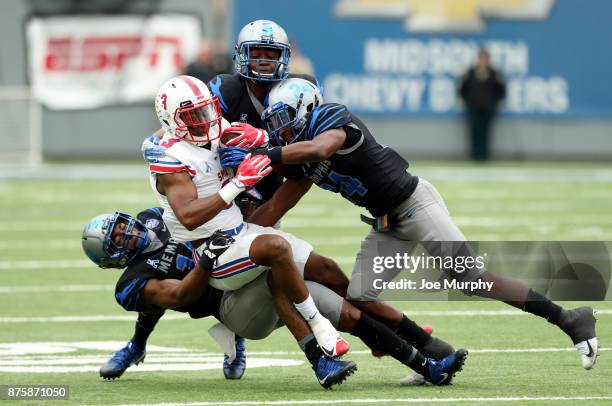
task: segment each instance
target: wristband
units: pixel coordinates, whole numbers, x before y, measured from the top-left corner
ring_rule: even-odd
[[[273,165],[282,164],[282,147],[278,146],[270,148],[262,147],[258,148],[253,151],[253,155],[264,155],[268,156],[270,160],[270,164]]]
[[[220,189],[218,193],[225,203],[230,204],[240,193],[244,191],[244,189],[239,187],[232,181],[230,181],[224,186]]]

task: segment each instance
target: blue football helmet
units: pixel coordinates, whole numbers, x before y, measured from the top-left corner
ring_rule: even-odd
[[[85,253],[92,261],[102,268],[124,268],[151,243],[148,233],[148,231],[144,224],[134,217],[124,213],[116,212],[113,214],[103,214],[95,217],[85,225],[82,235],[82,246]],[[117,244],[113,238],[113,231],[120,224],[126,225],[121,233],[120,244]],[[129,243],[132,238],[137,238],[134,250],[129,250]]]
[[[288,74],[288,68],[291,52],[288,38],[284,29],[274,22],[267,20],[256,20],[243,27],[239,34],[235,45],[234,56],[234,65],[237,72],[244,77],[255,81],[266,82],[276,82],[285,79]],[[268,48],[277,49],[280,53],[278,59],[256,59],[251,57],[251,50],[254,48]],[[260,68],[261,63],[274,63],[274,69],[270,72],[263,72]]]
[[[289,144],[299,140],[304,133],[308,123],[310,114],[316,107],[323,103],[323,98],[320,89],[315,85],[307,80],[299,78],[290,78],[274,86],[268,94],[266,108],[262,114],[262,123],[270,138],[270,142],[275,145],[281,146]],[[290,130],[290,135],[280,136],[284,129]]]

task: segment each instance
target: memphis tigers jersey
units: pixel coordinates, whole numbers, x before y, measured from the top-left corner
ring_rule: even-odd
[[[230,122],[246,122],[257,128],[262,128],[261,114],[263,113],[264,107],[261,103],[253,101],[250,96],[245,78],[237,73],[235,74],[221,74],[214,77],[208,84],[209,89],[218,98],[222,109],[223,117]],[[310,75],[298,74],[289,74],[287,78],[301,78],[309,81],[318,86],[316,79]]]
[[[116,301],[127,311],[144,311],[158,308],[153,305],[143,303],[141,299],[141,292],[146,283],[151,279],[176,279],[181,280],[196,266],[193,257],[193,246],[189,243],[181,243],[171,238],[170,233],[164,223],[162,215],[163,208],[151,208],[137,214],[137,218],[151,230],[163,244],[160,248],[141,254],[127,268],[116,283],[115,295]],[[212,315],[218,318],[219,310],[219,305],[223,292],[208,286],[205,295],[193,304],[173,310],[189,313],[192,318],[199,318]]]
[[[166,147],[165,156],[154,163],[149,163],[150,173],[150,185],[164,211],[164,220],[172,236],[179,241],[193,241],[211,236],[218,229],[224,230],[236,228],[243,223],[243,218],[239,209],[232,203],[207,222],[193,230],[189,230],[181,224],[172,210],[166,196],[159,193],[157,189],[157,175],[186,171],[190,176],[197,189],[198,199],[216,194],[229,179],[227,172],[221,166],[217,152],[218,138],[210,143],[209,148],[198,146],[175,137],[169,133],[165,133],[159,144]],[[222,120],[222,129],[229,125],[226,120]]]
[[[345,198],[358,206],[365,207],[373,216],[378,217],[390,212],[413,193],[418,183],[418,178],[407,173],[408,163],[397,152],[390,148],[379,144],[362,121],[351,113],[344,105],[330,103],[321,105],[313,110],[306,132],[306,139],[311,140],[323,132],[336,128],[343,128],[347,136],[341,148],[327,160],[305,164],[296,168],[296,165],[288,165],[288,172],[294,177],[306,177],[321,188],[341,194]]]
[[[218,97],[223,113],[223,117],[230,122],[246,122],[256,128],[262,128],[261,114],[264,108],[259,101],[254,102],[251,98],[247,86],[246,79],[237,73],[235,74],[219,74],[207,84],[212,93]],[[244,192],[239,195],[235,200],[246,218],[253,211],[255,207],[270,199],[283,181],[282,176],[273,171],[256,184],[252,193],[248,194]],[[316,79],[310,75],[298,74],[289,74],[288,78],[301,78],[309,81],[318,86]],[[254,196],[259,194],[260,198]]]

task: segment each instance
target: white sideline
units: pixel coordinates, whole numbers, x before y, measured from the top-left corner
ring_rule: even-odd
[[[442,398],[375,398],[324,400],[317,399],[301,400],[273,400],[251,401],[198,402],[178,403],[154,403],[132,404],[123,404],[118,406],[229,406],[234,405],[238,406],[247,405],[302,405],[349,404],[380,403],[384,404],[391,403],[444,403],[451,402],[455,403],[460,402],[512,402],[543,401],[581,401],[612,400],[612,396],[535,396],[533,397],[527,396],[525,397],[470,397]]]
[[[0,317],[0,323],[26,323],[81,322],[120,321],[135,321],[135,315],[75,315],[73,316],[54,316],[44,317],[40,316],[32,317]],[[443,317],[453,316],[464,317],[497,316],[516,316],[529,315],[527,313],[516,310],[479,310],[429,311],[404,311],[410,316],[420,316]],[[181,320],[190,318],[187,314],[173,313],[162,316],[164,320]],[[612,315],[612,309],[602,309],[597,311],[597,315]]]
[[[0,293],[4,294],[15,293],[38,293],[61,292],[81,292],[104,291],[114,291],[115,287],[114,285],[50,285],[46,286],[32,285],[25,285],[23,286],[0,286]]]

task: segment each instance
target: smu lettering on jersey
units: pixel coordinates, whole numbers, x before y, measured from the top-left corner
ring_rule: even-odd
[[[237,74],[221,74],[214,77],[208,84],[209,89],[218,98],[225,118],[230,122],[246,122],[256,128],[262,128],[261,115],[263,111],[263,104],[250,95],[245,77]],[[254,186],[256,193],[241,193],[235,200],[246,217],[258,206],[271,198],[283,181],[283,177],[277,173],[273,171]],[[288,78],[301,78],[309,81],[318,86],[316,79],[310,75],[300,74],[289,74]],[[255,197],[257,194],[261,198]]]
[[[153,305],[142,302],[142,290],[150,279],[173,279],[182,280],[195,266],[193,254],[193,247],[191,243],[181,243],[171,238],[162,218],[163,208],[152,208],[139,213],[137,218],[145,224],[149,230],[153,231],[163,244],[160,248],[150,252],[146,252],[137,257],[127,268],[117,282],[115,292],[116,301],[127,311],[144,311],[158,308]],[[205,294],[196,303],[175,310],[189,313],[194,319],[211,315],[218,317],[220,299],[223,293],[209,286]]]
[[[296,168],[300,177],[306,177],[323,189],[338,193],[351,202],[366,209],[375,217],[381,216],[389,212],[412,194],[418,182],[418,178],[407,173],[408,163],[397,152],[390,148],[379,144],[362,121],[351,113],[344,105],[330,103],[322,105],[314,109],[306,132],[306,139],[311,140],[323,132],[337,128],[343,128],[346,133],[346,140],[340,149],[327,160],[305,164],[298,168],[294,165],[288,166],[289,172],[295,176]]]
[[[167,132],[162,138],[161,145],[166,147],[165,156],[159,159],[159,162],[149,164],[150,172],[150,184],[160,204],[165,209],[163,218],[173,237],[179,241],[192,241],[209,237],[215,231],[219,229],[225,230],[238,227],[243,221],[240,211],[233,203],[223,210],[212,219],[193,230],[189,230],[181,224],[170,206],[166,197],[158,192],[156,185],[158,175],[181,172],[186,172],[190,175],[197,190],[198,199],[216,194],[229,179],[225,170],[221,167],[217,151],[218,139],[210,143],[210,148],[196,146],[189,142],[178,139]],[[222,127],[228,126],[228,122],[222,119]]]

